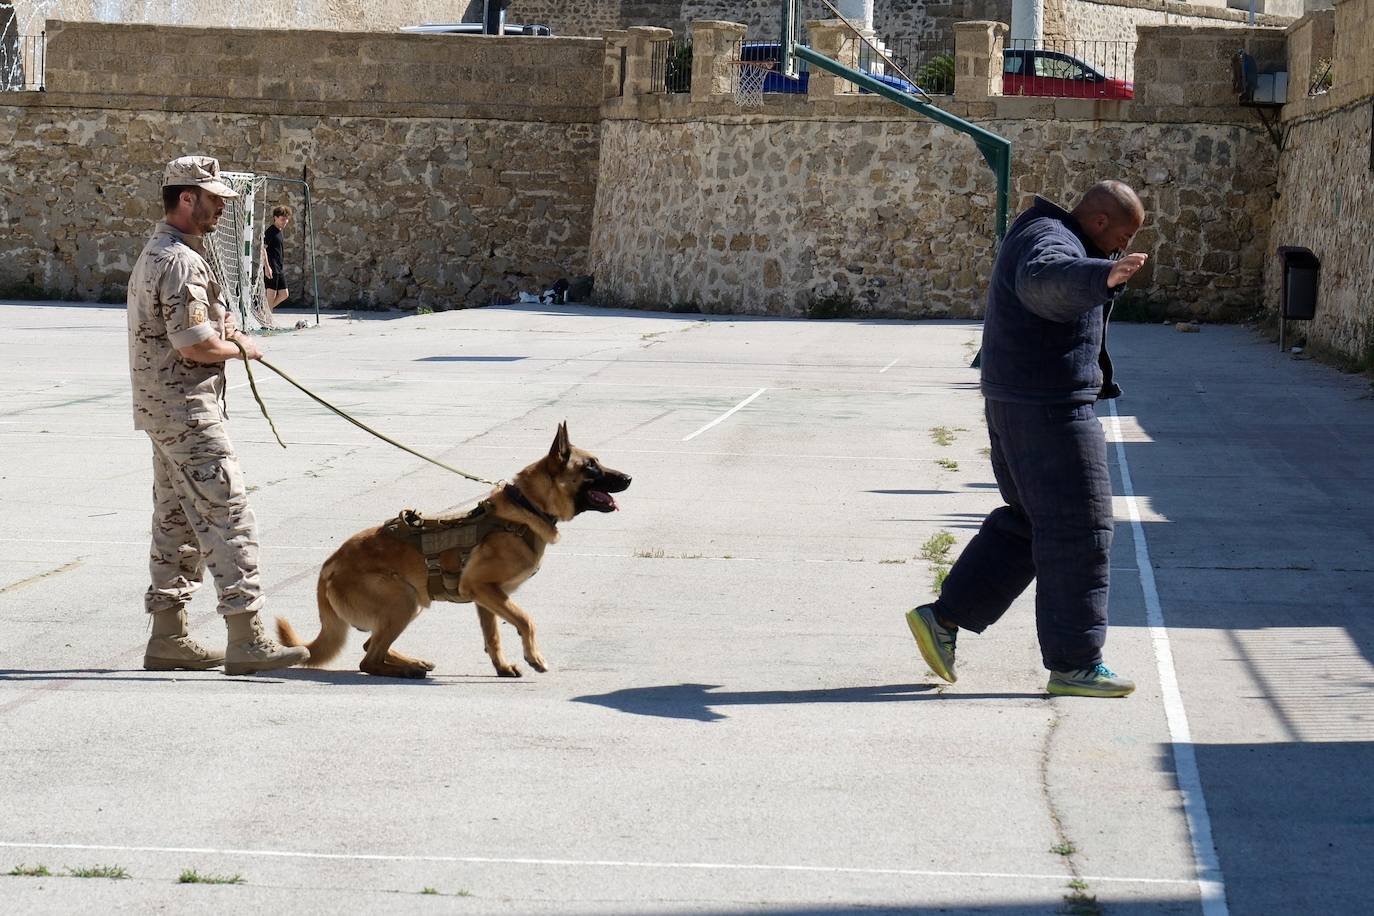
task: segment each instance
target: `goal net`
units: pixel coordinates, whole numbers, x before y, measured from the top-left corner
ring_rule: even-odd
[[[225,208],[215,231],[208,234],[206,247],[210,264],[221,286],[227,306],[236,312],[240,326],[247,330],[260,330],[272,328],[271,317],[266,308],[265,276],[262,266],[262,233],[266,226],[265,176],[241,172],[221,172],[220,177],[240,196],[225,200]]]

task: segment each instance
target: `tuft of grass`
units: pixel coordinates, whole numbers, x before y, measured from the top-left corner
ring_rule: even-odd
[[[439,894],[438,890],[433,887],[426,886],[420,893],[423,895],[437,895]]]
[[[941,458],[936,460],[937,465],[948,471],[957,471],[959,467],[957,461],[945,458]]]
[[[894,559],[881,559],[879,562],[880,565],[887,564],[905,564],[907,559],[899,558]]]
[[[1078,891],[1085,891],[1088,887],[1087,882],[1080,878],[1075,878],[1070,880],[1067,885],[1070,889]]]
[[[952,444],[955,438],[954,431],[947,427],[943,426],[938,426],[930,429],[930,434],[933,441],[939,446],[946,447]]]
[[[667,557],[664,548],[655,548],[653,549],[646,549],[636,550],[633,555],[636,558],[648,558],[659,559]]]
[[[69,877],[88,878],[127,879],[131,877],[127,870],[121,866],[95,866],[75,869],[68,867],[66,873]]]
[[[950,551],[956,542],[954,537],[950,532],[942,530],[929,538],[922,546],[920,550],[920,557],[932,563],[943,563],[947,561]]]
[[[1050,847],[1050,851],[1061,856],[1072,856],[1078,851],[1075,845],[1071,842],[1066,841]]]
[[[1064,904],[1057,912],[1063,916],[1103,916],[1105,911],[1095,896],[1086,894],[1083,889],[1075,888],[1072,893],[1064,895]],[[1070,882],[1071,888],[1075,882]]]
[[[934,577],[932,586],[933,592],[937,595],[942,593],[943,586],[951,568],[944,566],[937,566],[934,570]]]
[[[456,896],[461,897],[471,897],[473,896],[472,892],[466,889],[461,889],[456,892]]]
[[[419,315],[430,315],[435,313],[432,307],[425,305],[420,305],[415,310],[414,314]]]
[[[30,867],[22,864],[20,864],[7,873],[10,876],[35,877],[50,877],[53,875],[45,865],[39,865]]]
[[[235,874],[230,876],[210,875],[201,875],[194,869],[183,869],[178,879],[179,884],[210,884],[221,885],[225,884],[232,885],[244,884],[245,880],[241,875]]]
[[[853,295],[846,292],[837,292],[829,295],[815,297],[807,304],[807,317],[814,320],[824,320],[849,318],[854,314],[855,302]]]
[[[1168,316],[1167,302],[1151,301],[1132,290],[1123,295],[1113,306],[1111,316],[1112,322],[1119,323],[1123,322],[1157,324]]]
[[[991,447],[984,447],[979,450],[979,454],[986,459],[990,460],[991,456]]]

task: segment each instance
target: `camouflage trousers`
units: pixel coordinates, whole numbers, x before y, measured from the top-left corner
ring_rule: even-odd
[[[226,615],[259,610],[264,602],[259,581],[256,525],[232,443],[223,422],[215,418],[146,431],[152,441],[154,475],[150,562],[151,583],[144,597],[148,613],[184,608],[203,581],[207,565],[217,589],[219,614]]]

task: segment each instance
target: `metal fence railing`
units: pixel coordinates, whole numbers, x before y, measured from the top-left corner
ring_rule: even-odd
[[[947,95],[954,93],[954,45],[952,41],[935,41],[907,38],[880,45],[885,55],[922,90],[929,95]],[[901,79],[901,74],[888,65],[881,55],[864,43],[859,50],[859,69],[872,74]]]
[[[887,57],[911,77],[922,90],[931,95],[952,94],[954,90],[954,46],[952,41],[923,41],[915,39],[906,39],[881,46]],[[778,68],[780,57],[780,43],[776,36],[748,37],[737,44],[733,59],[748,62],[771,62],[773,67],[764,84],[764,92],[805,94],[809,81],[809,69],[805,60],[798,63],[799,76],[795,79],[785,78]],[[900,75],[874,49],[862,44],[859,49],[858,69],[890,82],[898,88],[903,88]],[[860,93],[859,87],[849,85],[846,91]],[[804,43],[805,33],[798,43]]]
[[[45,85],[46,32],[35,35],[0,35],[0,91],[44,91]]]
[[[1307,96],[1313,96],[1329,92],[1333,85],[1333,61],[1327,57],[1315,62],[1312,67],[1312,75],[1307,92]]]
[[[653,93],[689,93],[691,89],[692,55],[692,42],[687,39],[667,39],[653,42],[651,48],[651,66]]]
[[[1069,40],[1011,40],[1006,43],[1003,65],[1003,95],[1013,95],[1100,99],[1129,99],[1134,97],[1134,63],[1135,41]]]

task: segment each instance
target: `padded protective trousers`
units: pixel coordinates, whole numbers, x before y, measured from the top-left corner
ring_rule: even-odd
[[[963,628],[979,633],[997,621],[1032,581],[1036,580],[1036,622],[1043,663],[1050,670],[1086,669],[1101,662],[1107,627],[1110,573],[1109,556],[1113,533],[1112,494],[1104,433],[1092,404],[1035,405],[987,400],[986,413],[995,478],[1005,505],[991,512],[949,573],[935,607],[941,616]]]

